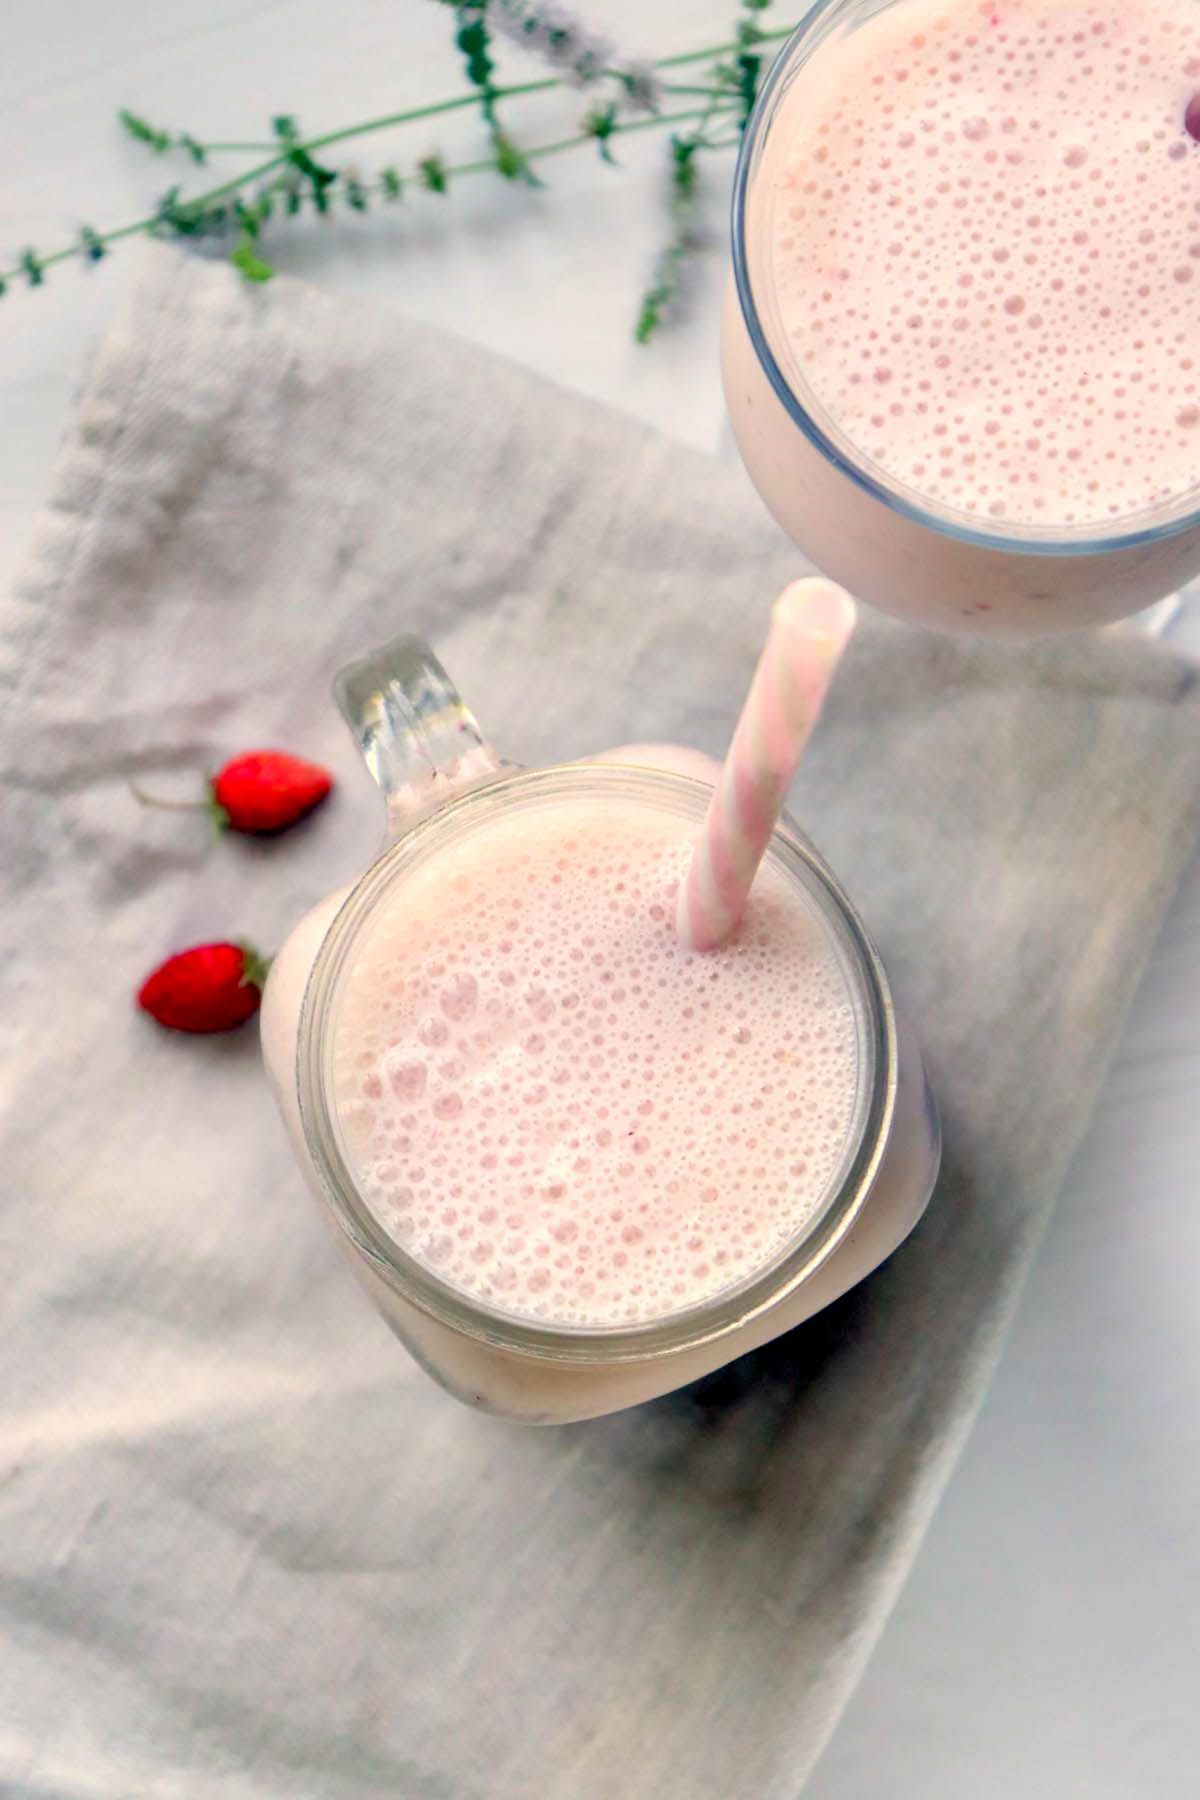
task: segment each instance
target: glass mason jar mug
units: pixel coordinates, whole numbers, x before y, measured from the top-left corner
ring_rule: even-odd
[[[514,1420],[549,1424],[601,1415],[684,1386],[789,1329],[845,1291],[884,1259],[911,1229],[928,1201],[940,1158],[940,1137],[916,1042],[896,1014],[886,975],[848,899],[812,847],[786,818],[775,832],[761,877],[845,992],[852,1063],[845,1118],[821,1187],[799,1226],[739,1275],[656,1310],[569,1318],[530,1304],[535,1280],[523,1285],[519,1254],[508,1277],[516,1289],[465,1280],[421,1230],[401,1230],[357,1149],[345,1099],[347,1065],[356,1069],[353,1020],[376,1003],[396,1008],[371,948],[389,917],[401,921],[392,943],[419,942],[421,928],[406,921],[448,908],[476,849],[481,885],[515,832],[544,847],[592,817],[605,820],[606,845],[663,840],[675,855],[694,837],[709,799],[708,758],[667,746],[614,752],[612,758],[522,772],[493,753],[439,663],[418,639],[402,639],[343,671],[335,686],[340,706],[387,801],[389,826],[384,851],[358,884],[328,897],[297,926],[274,961],[262,1005],[265,1062],[300,1163],[331,1217],[352,1268],[385,1319],[423,1367],[460,1400]],[[759,1132],[787,1134],[789,1161],[799,1154],[803,1129],[759,1113]],[[510,1175],[504,1165],[487,1180],[495,1187],[531,1192],[528,1167]],[[487,1007],[498,1016],[515,978],[505,969]],[[524,877],[532,885],[556,880],[553,853]],[[459,1186],[454,1218],[468,1214],[474,1197]],[[451,1115],[432,1132],[455,1133],[463,1120]],[[480,1012],[489,971],[479,967]],[[688,1111],[691,1094],[676,1092],[673,1102]],[[512,1058],[511,1033],[495,1054]],[[704,1027],[680,1027],[699,1044]],[[571,1110],[588,1114],[586,1091]],[[556,1146],[542,1143],[549,1166]]]
[[[913,45],[933,60],[939,34],[979,25],[969,0],[813,0],[764,83],[740,147],[732,205],[732,268],[722,316],[722,370],[728,412],[741,457],[761,497],[786,532],[819,568],[876,608],[934,628],[1041,634],[1108,622],[1173,594],[1200,571],[1200,483],[1156,460],[1192,456],[1197,414],[1187,371],[1200,362],[1189,266],[1179,220],[1200,205],[1200,145],[1185,131],[1183,98],[1196,82],[1175,72],[1101,133],[1066,114],[1067,88],[1047,125],[1029,98],[1014,100],[998,61],[960,74],[975,36],[954,36],[956,69],[916,79]],[[1026,412],[1029,426],[991,471],[1017,498],[950,503],[895,472],[925,454],[911,467],[950,478]],[[1081,215],[1100,188],[1127,197],[1128,233],[1161,237],[1157,258],[1144,250],[1093,262],[1111,225]],[[1055,523],[1046,497],[1070,458],[1094,480],[1093,523]],[[1119,382],[1142,354],[1130,392],[1161,394],[1153,444],[1139,446]],[[1059,416],[1068,361],[1070,379],[1104,404],[1067,434]],[[1123,489],[1107,485],[1125,459],[1161,497],[1118,502]],[[1049,347],[1037,370],[1019,354],[1043,322]],[[1108,315],[1132,318],[1131,343],[1106,339]],[[1011,161],[1024,164],[1031,200],[994,186],[1015,181]],[[1129,29],[1112,0],[1114,56]],[[867,446],[890,433],[891,443],[886,465]],[[1041,177],[1064,191],[1037,202]],[[1141,187],[1149,170],[1163,217]],[[1080,105],[1106,88],[1098,70]],[[822,397],[826,380],[843,398],[834,409]],[[1009,386],[1002,395],[992,385],[998,363]],[[793,168],[798,153],[807,159],[807,184]],[[1027,57],[1056,55],[1050,40]],[[1054,62],[1055,80],[1078,77]]]

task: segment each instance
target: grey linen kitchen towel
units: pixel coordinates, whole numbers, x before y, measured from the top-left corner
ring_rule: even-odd
[[[328,698],[336,664],[401,629],[429,635],[499,747],[531,764],[650,736],[722,750],[778,587],[799,568],[739,475],[461,343],[280,280],[249,293],[228,270],[157,250],[94,366],[19,588],[2,611],[2,1333],[0,1337],[0,1789],[5,1795],[253,1800],[792,1800],[836,1721],[914,1554],[994,1364],[1005,1325],[1198,823],[1200,695],[1192,669],[1158,644],[1105,636],[1028,649],[948,640],[865,620],[793,796],[794,808],[854,894],[915,1018],[944,1115],[945,1170],[926,1221],[878,1275],[808,1326],[695,1390],[601,1422],[537,1432],[470,1413],[433,1386],[371,1313],[301,1184],[258,1066],[255,1034],[195,1041],[158,1033],[130,1004],[139,975],[170,947],[244,933],[269,949],[311,901],[363,868],[379,841],[380,806]],[[334,802],[289,839],[214,844],[200,818],[138,811],[127,778],[168,784],[240,747],[279,741],[327,761],[341,780]]]

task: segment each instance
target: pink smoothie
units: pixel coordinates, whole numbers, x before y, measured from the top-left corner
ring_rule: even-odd
[[[1200,7],[1188,0],[906,0],[818,47],[782,100],[756,181],[769,187],[772,280],[780,346],[800,392],[808,391],[857,453],[928,502],[982,519],[1045,526],[1103,525],[1180,498],[1200,483],[1200,149],[1184,122],[1200,84]]]
[[[609,1327],[660,1318],[703,1303],[772,1265],[813,1223],[850,1150],[858,1093],[857,1022],[836,947],[817,911],[779,871],[764,866],[736,941],[710,955],[682,951],[673,932],[674,893],[688,854],[692,826],[648,806],[595,797],[494,814],[386,893],[358,939],[335,1012],[333,1086],[343,1146],[366,1202],[392,1239],[453,1287],[504,1312],[552,1323]]]

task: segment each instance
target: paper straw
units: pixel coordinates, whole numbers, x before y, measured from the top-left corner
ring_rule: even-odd
[[[812,578],[792,583],[774,604],[769,632],[678,897],[676,925],[680,940],[691,949],[708,950],[724,942],[738,924],[758,867],[780,813],[791,779],[815,724],[835,669],[854,627],[857,609],[849,594],[828,579]]]

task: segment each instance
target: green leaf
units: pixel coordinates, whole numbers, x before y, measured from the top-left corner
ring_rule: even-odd
[[[697,140],[681,138],[673,133],[670,142],[672,191],[677,199],[690,199],[694,193],[698,174],[695,158],[699,145]]]
[[[294,115],[276,115],[271,120],[271,129],[273,134],[283,142],[288,143],[295,141],[299,136],[299,127]]]
[[[421,160],[418,165],[418,174],[422,186],[431,192],[443,195],[447,192],[448,182],[447,172],[443,159],[435,153]]]
[[[670,297],[669,291],[662,287],[655,287],[647,292],[642,298],[634,331],[635,341],[640,345],[645,345],[662,324],[662,308]]]
[[[199,237],[221,232],[229,221],[229,209],[225,204],[183,200],[179,185],[174,185],[159,199],[150,229],[157,234],[165,233],[182,237]]]
[[[536,174],[527,156],[503,131],[497,131],[492,135],[496,170],[507,180],[524,182],[527,186],[539,188],[544,185]]]
[[[759,55],[743,50],[736,59],[739,77],[737,90],[741,104],[739,123],[743,129],[748,121],[756,100],[763,58]]]
[[[252,239],[243,238],[231,253],[230,260],[246,280],[252,283],[260,284],[270,280],[275,272],[273,267],[258,254]]]
[[[324,215],[329,209],[328,189],[339,180],[339,172],[319,164],[302,145],[292,144],[287,153],[287,161],[298,173],[308,181],[310,194],[316,210]]]
[[[238,945],[243,957],[243,969],[238,986],[252,985],[262,989],[272,963],[272,958],[262,956],[253,945],[243,940]]]
[[[367,211],[369,202],[367,191],[363,183],[355,177],[348,177],[345,184],[345,196],[347,205],[353,210],[361,213]]]
[[[102,259],[106,253],[105,247],[98,233],[90,225],[81,226],[79,235],[81,256],[89,263],[95,263]]]
[[[609,141],[617,124],[618,108],[614,102],[592,109],[583,119],[581,127],[584,134],[596,141],[600,157],[612,166],[617,166]]]
[[[490,37],[484,19],[484,5],[459,6],[458,16],[460,23],[456,38],[458,47],[465,57],[467,78],[480,94],[484,116],[491,126],[496,126],[495,105],[495,93],[493,81],[494,65],[489,54]]]
[[[287,159],[291,165],[311,180],[316,187],[324,188],[338,179],[338,172],[318,164],[307,150],[299,145],[294,145],[290,150]]]
[[[241,229],[244,241],[257,238],[259,230],[259,220],[256,208],[247,206],[240,197],[234,200],[234,215]]]
[[[389,201],[396,201],[402,197],[403,187],[402,179],[395,168],[388,166],[381,171],[380,178],[381,190],[385,199]]]
[[[168,132],[154,127],[145,119],[128,108],[121,108],[118,113],[118,118],[123,128],[129,136],[159,154],[164,152],[170,147],[171,137]]]
[[[44,270],[40,259],[31,247],[22,252],[19,260],[20,266],[26,276],[30,287],[36,287],[44,284]]]
[[[456,37],[458,47],[466,59],[468,80],[481,89],[489,89],[494,66],[488,52],[490,40],[481,9],[477,12],[464,7],[459,17],[469,21],[461,25]]]
[[[191,156],[193,162],[198,165],[204,165],[207,159],[207,153],[204,146],[190,134],[184,132],[178,139],[179,146]]]

